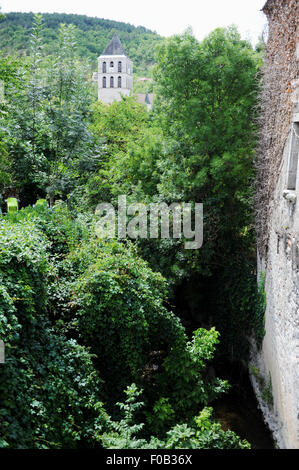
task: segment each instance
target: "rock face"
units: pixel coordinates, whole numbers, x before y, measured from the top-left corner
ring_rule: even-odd
[[[257,165],[258,169],[257,186],[257,219],[258,269],[259,277],[265,277],[265,289],[267,305],[265,315],[265,326],[266,332],[261,351],[252,346],[252,381],[264,415],[280,448],[299,448],[299,166],[298,162],[299,150],[299,6],[298,0],[269,0],[263,9],[269,20],[269,31],[262,97],[261,131]]]

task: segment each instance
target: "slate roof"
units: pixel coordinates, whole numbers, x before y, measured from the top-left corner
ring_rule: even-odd
[[[109,56],[112,55],[123,55],[127,56],[127,55],[119,38],[116,33],[114,35],[104,51],[101,55]]]

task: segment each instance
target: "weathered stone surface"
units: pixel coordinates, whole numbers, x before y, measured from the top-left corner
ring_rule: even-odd
[[[259,276],[265,272],[265,287],[267,302],[265,317],[265,325],[266,333],[261,351],[257,351],[253,343],[252,348],[252,363],[258,370],[265,383],[271,376],[273,402],[273,406],[265,401],[260,381],[252,375],[252,381],[261,407],[280,448],[299,449],[299,199],[299,174],[297,130],[299,98],[298,62],[299,58],[298,17],[298,3],[293,0],[268,0],[264,10],[267,14],[270,28],[264,93],[267,93],[267,86],[271,86],[270,73],[274,77],[280,77],[282,93],[273,99],[279,104],[276,109],[272,107],[270,114],[264,110],[263,117],[268,116],[276,124],[271,127],[264,121],[263,126],[263,140],[269,142],[264,155],[275,155],[276,164],[275,181],[272,177],[271,184],[265,179],[260,183],[272,190],[268,201],[266,225],[263,230],[258,230],[260,253],[258,267]],[[272,175],[265,169],[274,167],[269,157],[264,160],[264,169],[260,170],[260,175]],[[284,149],[278,156],[279,146],[276,141],[284,134],[286,128],[288,136],[284,141]],[[290,178],[293,174],[292,184],[295,188],[289,189]],[[266,250],[262,244],[268,239]],[[286,74],[279,74],[279,70],[285,70]],[[262,166],[263,153],[259,157]],[[267,237],[262,233],[267,231]],[[289,84],[287,77],[289,72]],[[258,203],[262,206],[262,200]]]

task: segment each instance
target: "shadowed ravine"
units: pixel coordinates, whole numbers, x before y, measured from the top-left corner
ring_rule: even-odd
[[[227,430],[229,429],[237,433],[242,439],[246,439],[251,445],[252,449],[274,449],[275,447],[270,430],[264,422],[262,413],[259,407],[248,375],[245,371],[241,376],[237,369],[230,374],[226,374],[226,378],[228,378],[231,388],[229,392],[212,404],[215,412],[215,417],[221,422],[223,429]],[[238,383],[236,383],[236,372],[238,372]]]
[[[221,423],[224,430],[232,430],[243,439],[246,439],[251,445],[252,449],[274,449],[275,445],[270,430],[264,421],[262,411],[259,409],[258,404],[249,376],[245,359],[231,361],[218,352],[211,364],[210,371],[212,375],[229,381],[230,386],[230,390],[216,401],[210,404],[214,410],[214,415]],[[176,306],[176,314],[180,317],[188,335],[191,338],[194,331],[199,328],[210,328],[213,324],[212,314],[213,308],[210,304],[213,293],[213,278],[210,283],[204,285],[204,288],[196,289],[196,283],[184,283],[176,293],[174,302]],[[193,315],[200,310],[200,315]],[[219,337],[224,339],[224,333]],[[200,304],[201,309],[197,308]],[[203,291],[205,295],[201,294]]]

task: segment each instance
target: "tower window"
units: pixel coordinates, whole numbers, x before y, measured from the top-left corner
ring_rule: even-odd
[[[120,60],[118,63],[118,72],[121,73],[122,71],[122,63]]]
[[[114,77],[112,77],[114,76],[110,77],[110,88],[114,88]]]
[[[106,62],[103,62],[102,72],[105,73],[107,73],[107,66]]]
[[[106,88],[106,77],[103,77],[103,88]]]
[[[121,88],[122,86],[122,80],[120,76],[118,78],[118,88]]]
[[[110,63],[110,68],[114,68],[114,63],[112,60]]]
[[[294,122],[293,125],[291,139],[289,158],[288,164],[287,179],[287,190],[295,190],[296,188],[297,173],[298,167],[299,145],[299,122]]]

